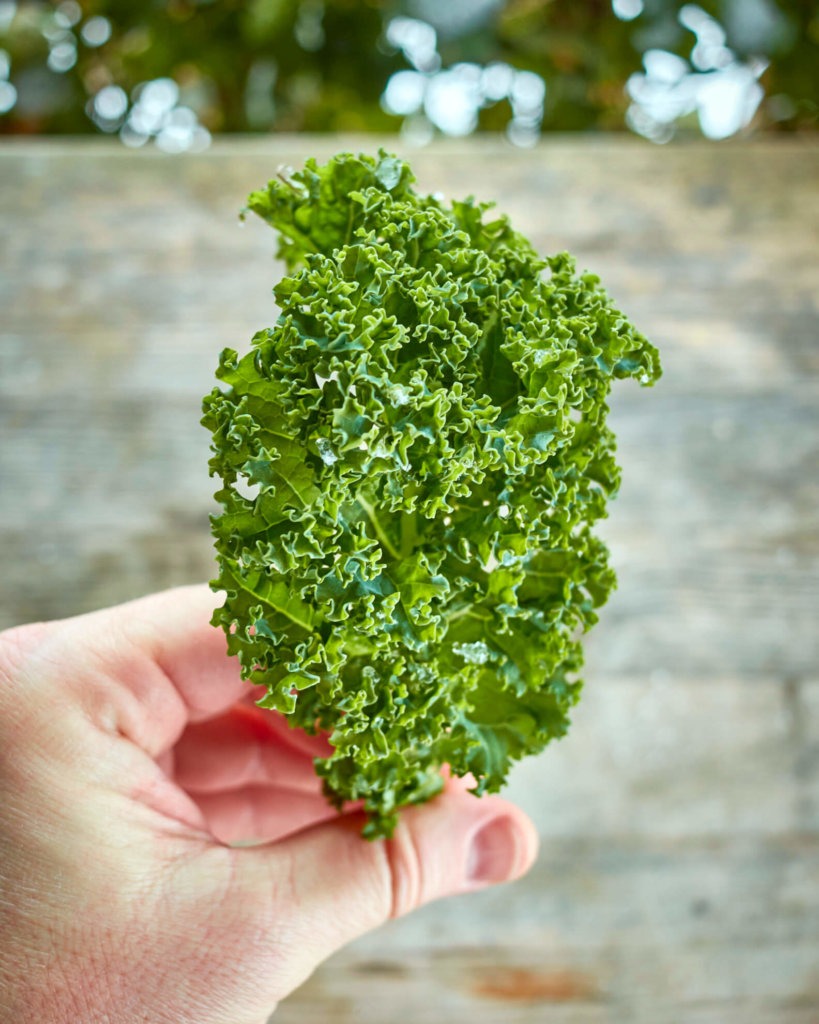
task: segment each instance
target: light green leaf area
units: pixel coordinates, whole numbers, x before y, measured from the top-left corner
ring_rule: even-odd
[[[503,216],[486,219],[489,206],[469,199],[448,205],[414,191],[409,166],[382,151],[377,157],[344,154],[270,183],[249,197],[248,207],[277,230],[288,273],[274,289],[282,313],[274,325],[257,333],[247,354],[223,351],[217,372],[221,385],[205,398],[203,422],[213,435],[211,472],[223,481],[216,495],[222,510],[211,519],[220,572],[212,585],[228,594],[213,620],[223,627],[244,674],[264,690],[259,704],[282,711],[297,728],[328,730],[334,752],[315,766],[334,805],[360,799],[369,815],[368,836],[390,835],[401,807],[427,800],[441,789],[441,765],[476,778],[478,792],[500,788],[513,761],[539,750],[567,730],[569,713],[580,692],[581,640],[616,583],[606,549],[591,530],[620,484],[606,404],[613,379],[630,377],[651,385],[661,374],[657,352],[612,304],[593,275],[578,275],[568,254],[542,259]]]

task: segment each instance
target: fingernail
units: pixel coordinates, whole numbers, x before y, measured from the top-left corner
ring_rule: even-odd
[[[515,876],[519,858],[519,833],[510,817],[502,816],[486,822],[473,837],[467,858],[467,882],[478,885],[486,885],[506,881]]]

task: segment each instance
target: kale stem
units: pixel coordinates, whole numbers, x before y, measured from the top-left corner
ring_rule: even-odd
[[[474,605],[469,605],[451,613],[445,615],[446,621],[451,622],[461,617],[468,616],[472,617],[480,621],[488,621],[488,616],[482,615],[475,611]]]
[[[380,522],[373,507],[359,494],[356,498],[357,502],[361,506],[371,523],[381,544],[387,551],[394,560],[399,560],[401,556],[389,539]]]
[[[406,558],[412,553],[417,536],[416,525],[416,512],[404,513],[401,518],[401,553],[402,557]]]
[[[300,627],[309,633],[314,629],[312,620],[303,620],[297,617],[286,607],[277,603],[268,596],[267,598],[254,589],[245,581],[241,581],[241,585],[245,592],[256,598],[261,602],[287,618],[295,625]]]

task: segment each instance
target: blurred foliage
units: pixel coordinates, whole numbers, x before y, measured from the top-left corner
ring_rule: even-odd
[[[628,103],[623,87],[629,75],[640,69],[640,54],[650,49],[663,49],[687,58],[691,50],[692,36],[680,23],[679,13],[687,4],[673,0],[645,0],[643,13],[630,22],[613,17],[610,0],[586,0],[576,3],[534,0],[510,0],[499,16],[494,30],[499,44],[512,64],[540,72],[549,84],[543,128],[566,129],[621,128]],[[762,108],[760,125],[782,124],[791,127],[815,125],[819,96],[819,7],[814,0],[699,0],[697,5],[725,26],[728,46],[741,58],[766,57],[771,61],[762,81],[768,96],[786,95],[791,102],[769,112]],[[751,7],[756,7],[757,18],[749,17]]]
[[[384,30],[392,18],[404,15],[434,24],[441,66],[501,62],[537,73],[547,85],[542,130],[614,129],[623,127],[630,100],[623,89],[630,75],[640,70],[643,51],[658,48],[689,58],[693,35],[679,22],[680,0],[619,0],[621,11],[639,12],[628,21],[614,14],[611,0],[315,0],[175,0],[138,4],[117,0],[63,0],[57,3],[0,0],[0,131],[7,133],[69,133],[118,130],[142,83],[170,77],[179,88],[178,102],[209,131],[318,131],[395,130],[402,119],[385,111],[380,97],[391,74],[410,67],[406,53],[389,44]],[[727,43],[739,58],[761,57],[770,62],[761,79],[766,96],[753,121],[760,127],[807,128],[817,124],[819,11],[815,0],[699,0],[698,6],[724,25]],[[505,100],[481,107],[478,127],[495,130],[508,124],[513,110]],[[93,101],[108,86],[107,104]]]

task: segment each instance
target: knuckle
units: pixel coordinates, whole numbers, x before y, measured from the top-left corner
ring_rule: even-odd
[[[417,908],[423,901],[424,884],[423,873],[423,863],[416,837],[411,827],[405,821],[400,821],[392,838],[385,842],[384,849],[390,881],[390,918],[399,917]]]

